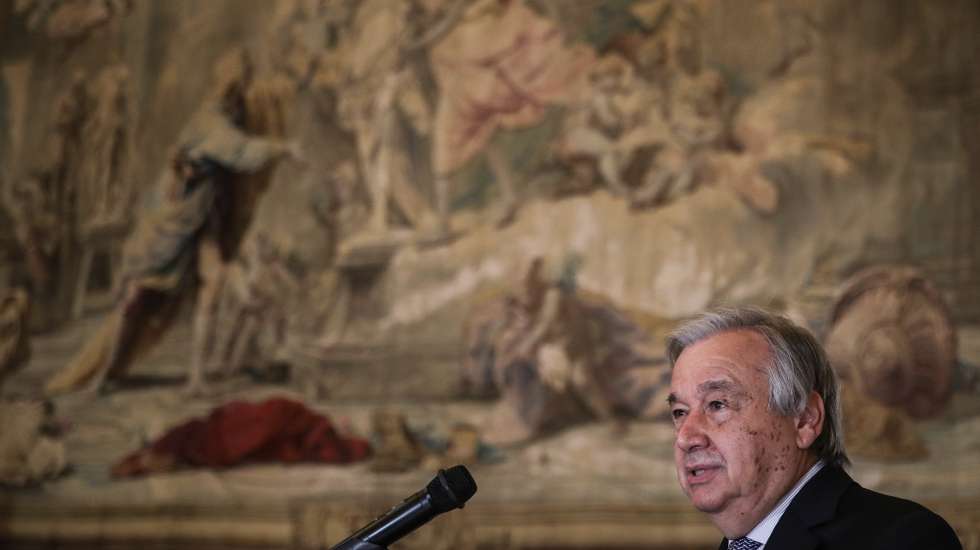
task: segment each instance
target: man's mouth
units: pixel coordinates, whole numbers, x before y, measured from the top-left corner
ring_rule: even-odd
[[[706,483],[712,480],[717,474],[721,470],[721,466],[717,465],[696,465],[685,469],[688,485],[696,485]]]

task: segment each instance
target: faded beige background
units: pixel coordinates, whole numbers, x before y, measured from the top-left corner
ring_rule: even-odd
[[[246,339],[247,359],[200,396],[182,393],[192,342],[193,293],[161,340],[106,394],[69,393],[50,398],[63,425],[60,467],[19,488],[6,484],[0,494],[0,538],[18,547],[325,547],[428,482],[443,456],[380,472],[372,460],[349,465],[245,465],[226,470],[187,470],[122,481],[109,478],[110,465],[176,424],[232,400],[287,395],[383,448],[375,416],[392,411],[419,440],[447,438],[462,423],[483,439],[482,453],[464,456],[481,489],[464,511],[442,517],[400,545],[407,548],[714,547],[718,534],[688,505],[676,486],[670,451],[672,432],[653,405],[619,419],[556,417],[557,430],[534,431],[519,442],[502,417],[511,398],[473,395],[475,327],[493,317],[502,296],[523,296],[528,267],[540,257],[550,286],[574,282],[574,296],[608,327],[625,318],[639,340],[624,345],[656,370],[663,335],[681,319],[718,304],[757,304],[784,312],[829,341],[854,385],[853,475],[866,486],[926,502],[948,518],[968,549],[980,546],[980,190],[980,9],[975,2],[714,0],[306,0],[254,1],[0,0],[0,284],[28,294],[31,356],[0,365],[4,401],[41,398],[45,384],[91,339],[117,303],[123,241],[162,203],[163,180],[181,130],[214,88],[214,63],[237,47],[251,54],[256,84],[248,105],[259,132],[298,143],[304,162],[284,160],[245,184],[260,191],[241,244],[230,256],[254,294],[251,311],[263,324]],[[862,369],[897,349],[908,351],[894,373],[908,384],[874,385]],[[212,319],[216,337],[235,342],[235,306]],[[655,376],[628,378],[617,397],[664,388]],[[884,271],[862,298],[841,302],[868,269]],[[285,379],[247,375],[270,364],[288,366]],[[604,333],[589,346],[618,350],[619,340]],[[504,335],[492,341],[498,354],[513,349]],[[255,259],[266,244],[274,249],[274,260]],[[555,330],[572,332],[573,322],[559,318]],[[885,323],[892,332],[882,341],[873,328]]]

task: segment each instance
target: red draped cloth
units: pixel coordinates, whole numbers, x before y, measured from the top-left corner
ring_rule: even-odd
[[[171,429],[151,445],[152,452],[173,457],[178,464],[187,466],[221,468],[248,462],[277,462],[290,463],[303,462],[348,463],[362,459],[370,454],[370,446],[366,440],[339,434],[328,418],[307,408],[304,404],[284,398],[272,398],[260,403],[234,401],[215,408],[207,418],[196,418]]]

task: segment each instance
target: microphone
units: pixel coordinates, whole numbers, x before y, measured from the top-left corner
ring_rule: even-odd
[[[438,515],[456,508],[463,508],[465,503],[476,493],[477,485],[467,469],[461,464],[445,470],[440,470],[424,489],[414,494],[350,536],[329,550],[378,550],[383,549],[404,536],[425,524]]]

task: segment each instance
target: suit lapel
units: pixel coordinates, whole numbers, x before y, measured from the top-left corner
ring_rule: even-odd
[[[840,467],[828,465],[809,481],[796,496],[776,526],[766,545],[766,550],[796,549],[803,550],[812,550],[818,547],[820,541],[811,530],[815,527],[834,518],[841,495],[853,481]]]
[[[815,550],[818,546],[820,541],[797,516],[789,514],[788,509],[777,525],[765,546],[765,550]]]

